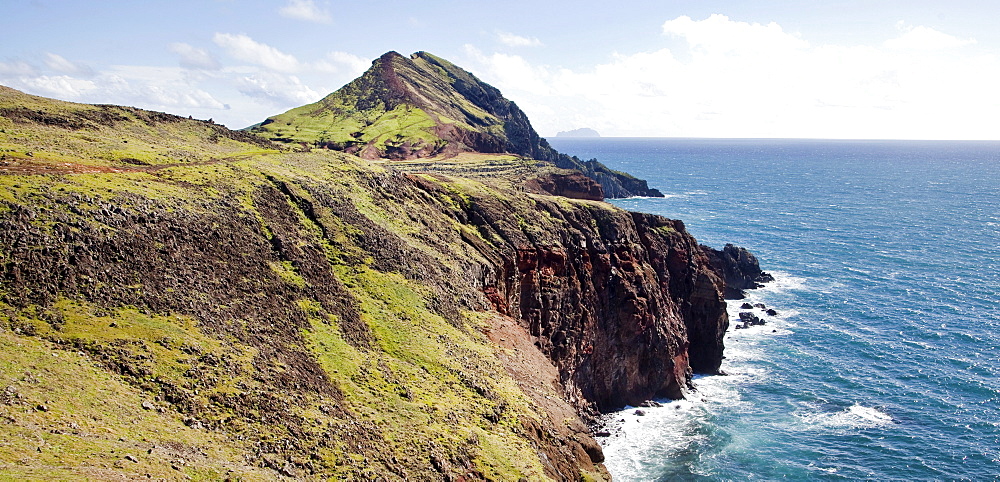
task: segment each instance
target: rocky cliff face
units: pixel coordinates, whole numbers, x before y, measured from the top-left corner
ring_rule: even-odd
[[[726,321],[721,303],[720,282],[681,223],[647,215],[634,215],[600,203],[570,202],[547,196],[512,199],[463,190],[460,195],[448,183],[423,176],[361,174],[357,180],[379,211],[398,212],[405,205],[405,220],[392,222],[363,215],[345,192],[305,178],[263,177],[249,194],[249,209],[222,197],[183,207],[126,192],[102,199],[44,188],[30,204],[4,202],[0,238],[4,261],[0,274],[9,326],[83,353],[179,414],[212,431],[235,434],[248,425],[288,430],[281,443],[257,441],[249,453],[291,475],[328,475],[352,454],[368,458],[373,470],[421,478],[428,470],[488,475],[472,461],[478,449],[445,444],[436,464],[401,450],[380,453],[389,435],[344,394],[343,374],[331,371],[312,345],[317,318],[334,320],[344,346],[378,360],[389,335],[370,316],[389,316],[366,300],[375,297],[393,314],[397,302],[426,305],[426,314],[394,314],[392,319],[438,317],[449,326],[463,326],[470,313],[480,313],[519,327],[554,375],[548,397],[558,396],[584,416],[657,397],[681,397],[693,371],[717,368]],[[179,380],[156,374],[162,360],[150,359],[146,340],[83,334],[80,327],[59,320],[81,316],[75,302],[96,319],[129,307],[154,315],[191,317],[207,337],[229,341],[236,351],[196,352]],[[601,451],[578,421],[569,428],[543,411],[518,422],[518,432],[536,445],[545,474],[556,479],[575,479],[580,470],[600,472]],[[520,419],[485,370],[454,368],[456,375],[483,402],[485,428]],[[394,274],[424,288],[415,301],[395,300],[360,281],[358,272]],[[372,377],[399,379],[399,370],[388,361],[367,365]],[[334,448],[338,440],[355,441],[331,460],[309,460]],[[422,388],[420,382],[399,380],[401,399]],[[328,406],[318,419],[302,412]],[[231,383],[244,387],[229,394],[221,388]],[[317,422],[332,427],[317,433]]]
[[[544,193],[571,198],[599,201],[604,199],[603,190],[600,185],[591,179],[579,173],[554,173],[532,177],[525,182],[524,187],[534,193]]]
[[[509,222],[510,204],[497,199],[475,196],[467,209],[454,215],[492,243],[470,242],[490,263],[484,267],[481,284],[494,310],[519,319],[536,341],[536,345],[559,367],[566,394],[584,412],[604,411],[658,397],[680,398],[690,381],[691,371],[714,372],[721,361],[722,337],[728,322],[721,296],[722,284],[693,238],[685,232],[683,223],[655,216],[628,213],[600,204],[565,204],[540,198],[531,200],[535,220],[531,229]],[[445,195],[439,187],[421,181],[422,188],[438,196]]]

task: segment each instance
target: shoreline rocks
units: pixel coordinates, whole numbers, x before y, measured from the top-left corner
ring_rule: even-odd
[[[721,251],[701,244],[702,249],[714,269],[721,274],[725,282],[725,288],[724,295],[725,299],[735,300],[744,299],[746,295],[745,290],[760,288],[763,283],[774,281],[774,277],[770,274],[761,270],[758,261],[755,256],[746,249],[732,244],[727,244]]]

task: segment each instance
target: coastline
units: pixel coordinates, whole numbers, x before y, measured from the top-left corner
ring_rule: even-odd
[[[993,141],[735,141],[681,141],[617,142],[603,138],[600,142],[575,141],[569,152],[583,156],[601,155],[612,168],[633,171],[664,191],[666,199],[617,202],[622,207],[682,218],[701,243],[720,246],[727,241],[753,247],[778,283],[750,293],[785,316],[789,333],[752,340],[753,329],[727,333],[724,369],[730,377],[699,377],[696,382],[702,391],[717,381],[738,385],[740,398],[706,415],[709,424],[694,431],[691,451],[674,451],[675,457],[641,458],[643,446],[624,454],[625,460],[640,459],[648,472],[662,462],[687,470],[662,467],[641,480],[709,474],[717,478],[896,480],[993,479],[1000,456],[995,444],[1000,420],[996,411],[998,367],[985,361],[1000,358],[995,303],[998,281],[996,244],[1000,222],[996,212],[1000,143]],[[670,445],[677,435],[660,438],[650,432],[649,443]],[[608,451],[608,466],[615,466],[615,449]]]
[[[754,368],[753,364],[768,356],[756,345],[763,340],[790,335],[797,325],[795,320],[798,313],[795,309],[767,305],[768,293],[800,286],[801,281],[786,273],[774,273],[774,280],[747,291],[745,299],[727,299],[727,311],[731,320],[740,320],[739,314],[750,312],[766,320],[766,324],[740,328],[733,322],[726,333],[726,354],[719,373],[694,375],[692,389],[686,391],[683,399],[657,399],[604,414],[592,424],[591,429],[605,454],[605,464],[614,479],[620,481],[637,481],[664,478],[682,478],[713,475],[697,470],[696,454],[709,453],[732,442],[731,438],[712,427],[721,413],[739,411],[741,406],[749,403],[741,393],[741,385],[763,382],[767,373]],[[650,467],[668,466],[675,468],[667,474],[649,472]],[[761,305],[765,307],[742,308],[745,303]],[[766,309],[776,309],[777,315],[767,315]]]

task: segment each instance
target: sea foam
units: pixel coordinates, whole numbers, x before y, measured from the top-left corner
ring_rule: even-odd
[[[819,430],[828,429],[860,429],[890,425],[895,422],[890,415],[877,408],[865,406],[856,403],[845,409],[835,412],[808,413],[796,415],[802,420],[805,429]]]

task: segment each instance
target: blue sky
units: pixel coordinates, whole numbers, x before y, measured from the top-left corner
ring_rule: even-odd
[[[608,136],[1000,139],[1000,31],[995,25],[1000,9],[995,1],[647,1],[585,2],[495,1],[183,0],[167,2],[139,1],[0,0],[6,21],[0,49],[0,84],[39,95],[80,102],[122,104],[205,118],[239,129],[297,105],[313,102],[359,75],[376,56],[393,49],[405,55],[423,49],[455,62],[500,89],[526,111],[542,135],[588,126]]]

